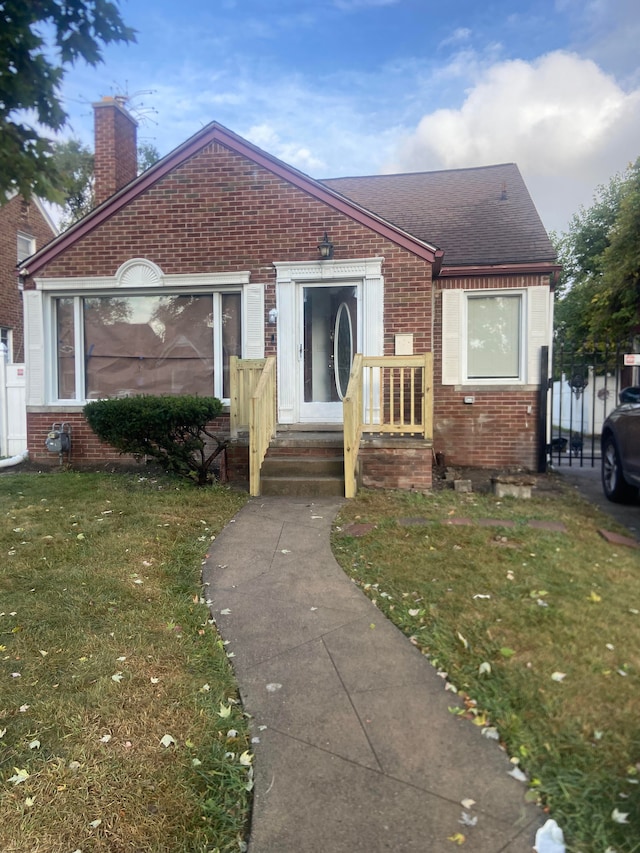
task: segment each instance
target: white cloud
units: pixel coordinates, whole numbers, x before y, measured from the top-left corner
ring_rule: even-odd
[[[520,60],[500,62],[486,69],[469,91],[461,107],[457,109],[440,109],[423,117],[415,130],[403,139],[386,171],[407,171],[465,167],[515,161],[520,167],[545,224],[550,228],[563,228],[580,204],[589,204],[596,185],[606,182],[640,153],[637,141],[640,137],[640,89],[627,93],[593,62],[565,52],[553,52],[530,63]]]
[[[276,131],[268,124],[264,123],[250,128],[246,135],[247,139],[271,154],[305,172],[315,172],[326,169],[326,164],[320,159],[314,156],[308,148],[299,145],[294,142],[283,142]]]

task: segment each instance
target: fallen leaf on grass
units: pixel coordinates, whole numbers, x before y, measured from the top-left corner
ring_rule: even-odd
[[[175,745],[176,743],[175,739],[169,734],[165,734],[160,741],[161,745],[167,748],[172,745]]]
[[[491,674],[492,670],[489,662],[485,661],[485,662],[481,663],[478,671],[480,675]]]
[[[220,709],[218,712],[218,716],[222,718],[222,719],[229,718],[231,714],[231,709],[232,711],[231,705],[225,705],[222,703],[220,703]]]
[[[108,743],[112,738],[112,734],[105,734],[100,738],[100,742],[104,743]]]
[[[29,808],[33,806],[35,801],[35,797],[27,797],[24,802],[25,806]]]
[[[28,745],[29,749],[39,749],[41,745],[41,741],[37,739],[33,739]]]
[[[455,632],[458,638],[466,650],[469,648],[469,644],[465,637],[459,632]]]
[[[593,603],[598,603],[602,601],[601,596],[596,593],[593,589],[587,599]]]
[[[102,819],[97,819],[91,822],[90,821],[89,826],[93,828],[97,828],[102,823]]]
[[[556,682],[562,683],[566,677],[566,673],[564,673],[556,671],[556,672],[552,673],[551,678],[553,680]]]
[[[615,807],[611,815],[614,822],[621,824],[628,824],[628,813],[621,812]]]
[[[121,682],[123,678],[123,676],[122,672],[118,672],[111,676],[111,680],[117,683]]]
[[[28,779],[30,775],[26,769],[14,768],[15,772],[13,776],[7,780],[15,785],[21,784]]]
[[[244,766],[250,766],[253,758],[252,754],[247,750],[242,753],[239,758],[240,764]]]

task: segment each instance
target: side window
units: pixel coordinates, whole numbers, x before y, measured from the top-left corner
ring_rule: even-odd
[[[540,348],[549,344],[550,326],[550,292],[548,286],[532,286],[522,290],[486,291],[443,290],[442,295],[442,385],[493,385],[536,384],[540,381],[539,370]]]
[[[19,263],[34,254],[36,250],[36,242],[34,237],[22,232],[18,232],[17,237],[17,262]]]

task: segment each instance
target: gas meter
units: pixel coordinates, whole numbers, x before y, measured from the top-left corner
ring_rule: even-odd
[[[70,453],[70,425],[65,422],[61,423],[53,423],[45,441],[46,449],[51,452],[61,454],[66,453]]]

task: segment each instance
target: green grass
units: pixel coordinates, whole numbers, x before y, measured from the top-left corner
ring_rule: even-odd
[[[65,473],[1,476],[0,480],[0,849],[5,853],[71,853],[75,851],[238,851],[247,827],[252,772],[248,764],[249,736],[226,651],[202,597],[200,567],[211,540],[246,499],[224,488],[196,489],[165,477],[154,480],[128,474]],[[166,734],[174,740],[166,747],[160,743]]]
[[[334,554],[345,570],[432,661],[464,698],[465,713],[486,729],[497,729],[500,739],[530,778],[528,798],[536,799],[564,829],[568,850],[578,853],[636,853],[640,848],[640,551],[609,544],[598,534],[598,528],[617,529],[614,522],[558,483],[557,488],[526,501],[444,491],[428,496],[403,493],[364,492],[343,508],[333,535]],[[474,519],[491,518],[515,523],[514,527],[453,526],[441,523],[455,516]],[[533,529],[526,523],[531,519],[563,522],[567,533]],[[357,539],[343,529],[352,521],[375,523],[373,531]],[[613,819],[614,810],[627,815],[625,824]],[[402,519],[424,518],[423,524],[402,524]]]

